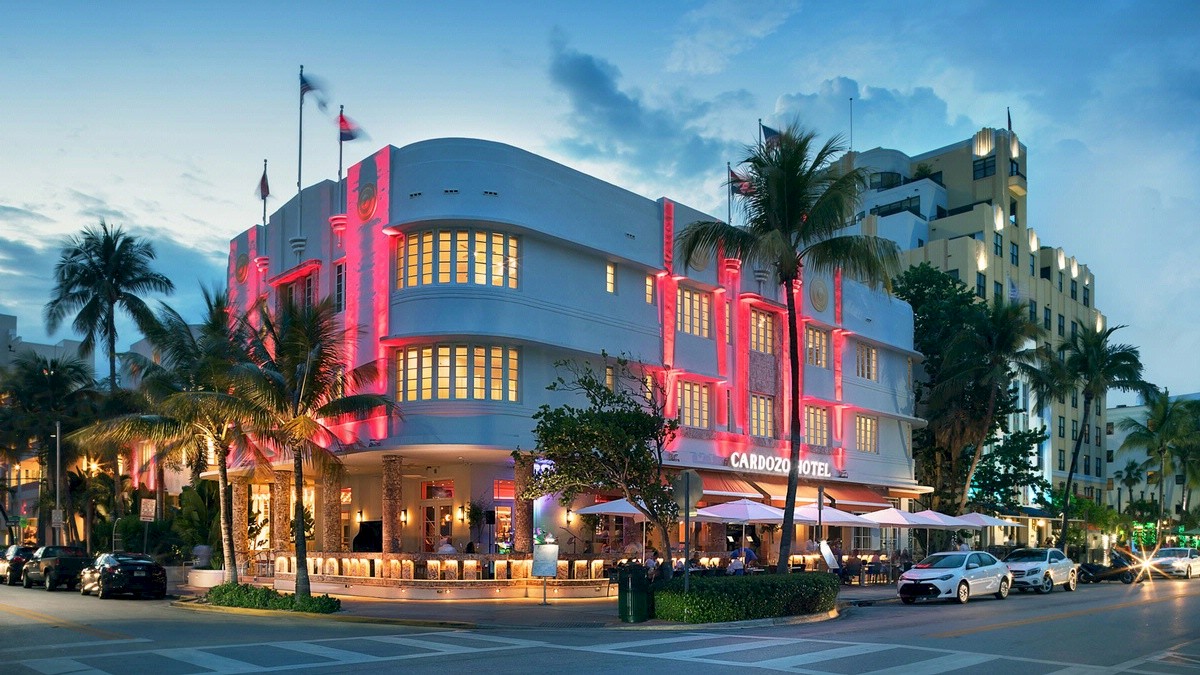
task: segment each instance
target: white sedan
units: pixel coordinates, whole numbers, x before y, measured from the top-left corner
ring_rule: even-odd
[[[1155,552],[1146,564],[1154,571],[1164,575],[1181,577],[1189,579],[1200,575],[1200,551],[1194,548],[1162,548]]]
[[[933,554],[902,574],[898,581],[898,594],[904,604],[912,604],[918,599],[951,599],[964,604],[974,595],[991,593],[998,599],[1004,599],[1008,596],[1013,577],[1005,564],[986,552],[968,551]]]
[[[1024,548],[1011,551],[1004,561],[1012,572],[1014,585],[1021,593],[1032,589],[1039,593],[1050,593],[1056,585],[1061,585],[1064,590],[1071,591],[1076,590],[1078,579],[1074,562],[1057,548]]]

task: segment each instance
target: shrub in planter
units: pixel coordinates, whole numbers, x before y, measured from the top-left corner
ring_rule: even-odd
[[[822,572],[787,574],[761,574],[750,576],[704,577],[691,579],[689,593],[683,594],[683,577],[676,577],[654,592],[655,618],[691,623],[723,622],[811,614],[826,612],[834,608],[839,588],[838,577]]]
[[[209,604],[218,606],[323,613],[333,613],[340,610],[340,600],[326,595],[312,597],[298,600],[294,594],[282,594],[273,589],[247,584],[233,584],[225,583],[210,588],[205,599]]]

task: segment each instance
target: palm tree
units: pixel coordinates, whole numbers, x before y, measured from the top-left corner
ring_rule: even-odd
[[[1012,396],[1015,363],[1023,369],[1034,368],[1039,353],[1036,347],[1026,347],[1027,344],[1037,345],[1043,333],[1042,329],[1028,318],[1025,306],[1018,303],[995,302],[990,304],[973,329],[960,333],[951,345],[942,372],[947,376],[933,389],[930,406],[948,412],[949,427],[958,429],[957,436],[964,444],[950,444],[952,464],[957,464],[959,447],[973,446],[973,455],[962,480],[955,513],[961,513],[966,507],[969,496],[969,487],[982,456],[984,447],[994,430],[998,408]]]
[[[1114,472],[1113,476],[1116,482],[1124,486],[1128,491],[1130,505],[1134,501],[1133,494],[1134,488],[1144,480],[1145,476],[1144,471],[1140,463],[1133,459],[1128,459],[1124,469],[1119,469]],[[1122,511],[1120,503],[1120,494],[1118,491],[1118,512]]]
[[[701,259],[734,258],[773,273],[775,283],[785,289],[790,371],[790,467],[778,567],[781,574],[788,571],[794,528],[794,511],[800,461],[801,411],[799,313],[794,290],[802,280],[805,265],[820,274],[840,269],[874,287],[886,286],[898,267],[898,247],[894,242],[874,236],[846,234],[866,182],[866,169],[843,170],[835,160],[846,149],[838,135],[818,146],[815,133],[792,125],[779,135],[747,148],[745,179],[731,176],[730,187],[736,187],[739,208],[746,218],[743,227],[719,221],[697,221],[680,230],[678,245],[684,265]]]
[[[1103,398],[1109,390],[1129,391],[1145,393],[1153,390],[1153,386],[1141,379],[1143,369],[1138,348],[1131,345],[1111,342],[1112,334],[1125,326],[1116,326],[1103,330],[1095,330],[1085,325],[1061,344],[1057,355],[1045,353],[1045,367],[1041,369],[1026,369],[1041,408],[1052,397],[1078,391],[1083,393],[1083,414],[1080,433],[1076,434],[1068,475],[1064,487],[1063,509],[1059,545],[1065,547],[1074,477],[1084,435],[1081,430],[1088,429],[1094,401]]]
[[[1195,453],[1189,447],[1195,442],[1197,411],[1194,403],[1170,398],[1169,390],[1153,390],[1144,395],[1143,400],[1146,409],[1143,419],[1128,418],[1118,421],[1118,427],[1128,433],[1120,449],[1140,449],[1146,452],[1147,458],[1140,468],[1146,470],[1156,468],[1159,497],[1158,531],[1162,532],[1162,522],[1165,517],[1165,479],[1169,472],[1173,472],[1176,459],[1181,458],[1190,462],[1190,455]]]
[[[232,375],[234,367],[246,361],[245,346],[248,340],[243,321],[231,316],[227,293],[202,289],[206,309],[203,322],[196,326],[189,325],[174,309],[164,305],[154,323],[146,328],[158,359],[128,353],[122,357],[130,372],[140,379],[140,389],[148,402],[149,411],[112,417],[80,432],[79,437],[90,442],[105,441],[128,443],[139,440],[154,443],[156,450],[155,464],[159,467],[171,461],[192,465],[214,455],[218,471],[219,517],[226,582],[237,583],[237,565],[231,490],[228,477],[228,457],[231,450],[245,445],[239,415],[244,406],[233,394]]]
[[[55,283],[51,299],[43,309],[49,332],[54,333],[68,315],[74,313],[73,330],[84,337],[79,352],[84,356],[92,355],[98,340],[103,344],[109,363],[109,391],[117,389],[116,357],[117,332],[115,321],[118,308],[131,317],[143,332],[152,321],[153,315],[139,295],[151,292],[170,294],[175,288],[167,277],[151,270],[150,264],[155,257],[154,246],[148,241],[127,235],[120,227],[110,228],[102,219],[98,228],[85,228],[82,233],[67,240],[54,270]]]
[[[381,376],[381,369],[373,361],[350,369],[343,346],[357,337],[340,329],[331,303],[328,299],[310,307],[284,302],[272,313],[262,306],[258,326],[250,340],[250,362],[236,367],[235,390],[246,406],[242,418],[262,449],[274,450],[292,458],[294,485],[294,531],[296,551],[296,597],[311,597],[304,526],[304,462],[323,468],[335,469],[344,440],[329,425],[349,423],[369,416],[392,415],[397,405],[384,394],[354,393]]]

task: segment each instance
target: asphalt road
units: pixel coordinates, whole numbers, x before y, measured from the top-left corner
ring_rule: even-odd
[[[172,607],[165,601],[123,599],[101,600],[72,593],[0,586],[0,673],[151,675],[274,672],[324,673],[459,672],[504,673],[616,673],[649,671],[687,674],[769,671],[800,673],[987,673],[1200,673],[1200,581],[1161,580],[1132,586],[1110,583],[1042,596],[1014,593],[1008,600],[976,599],[964,606],[936,603],[906,606],[895,603],[853,608],[838,620],[804,625],[685,630],[616,630],[565,626],[553,629],[459,631],[289,618],[265,618],[195,612]]]

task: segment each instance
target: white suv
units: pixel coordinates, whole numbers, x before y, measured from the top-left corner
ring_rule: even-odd
[[[1023,593],[1031,589],[1041,593],[1050,593],[1056,585],[1061,585],[1066,591],[1074,591],[1077,586],[1077,573],[1074,562],[1060,550],[1055,548],[1022,548],[1011,552],[1004,561],[1013,575],[1012,587]]]

